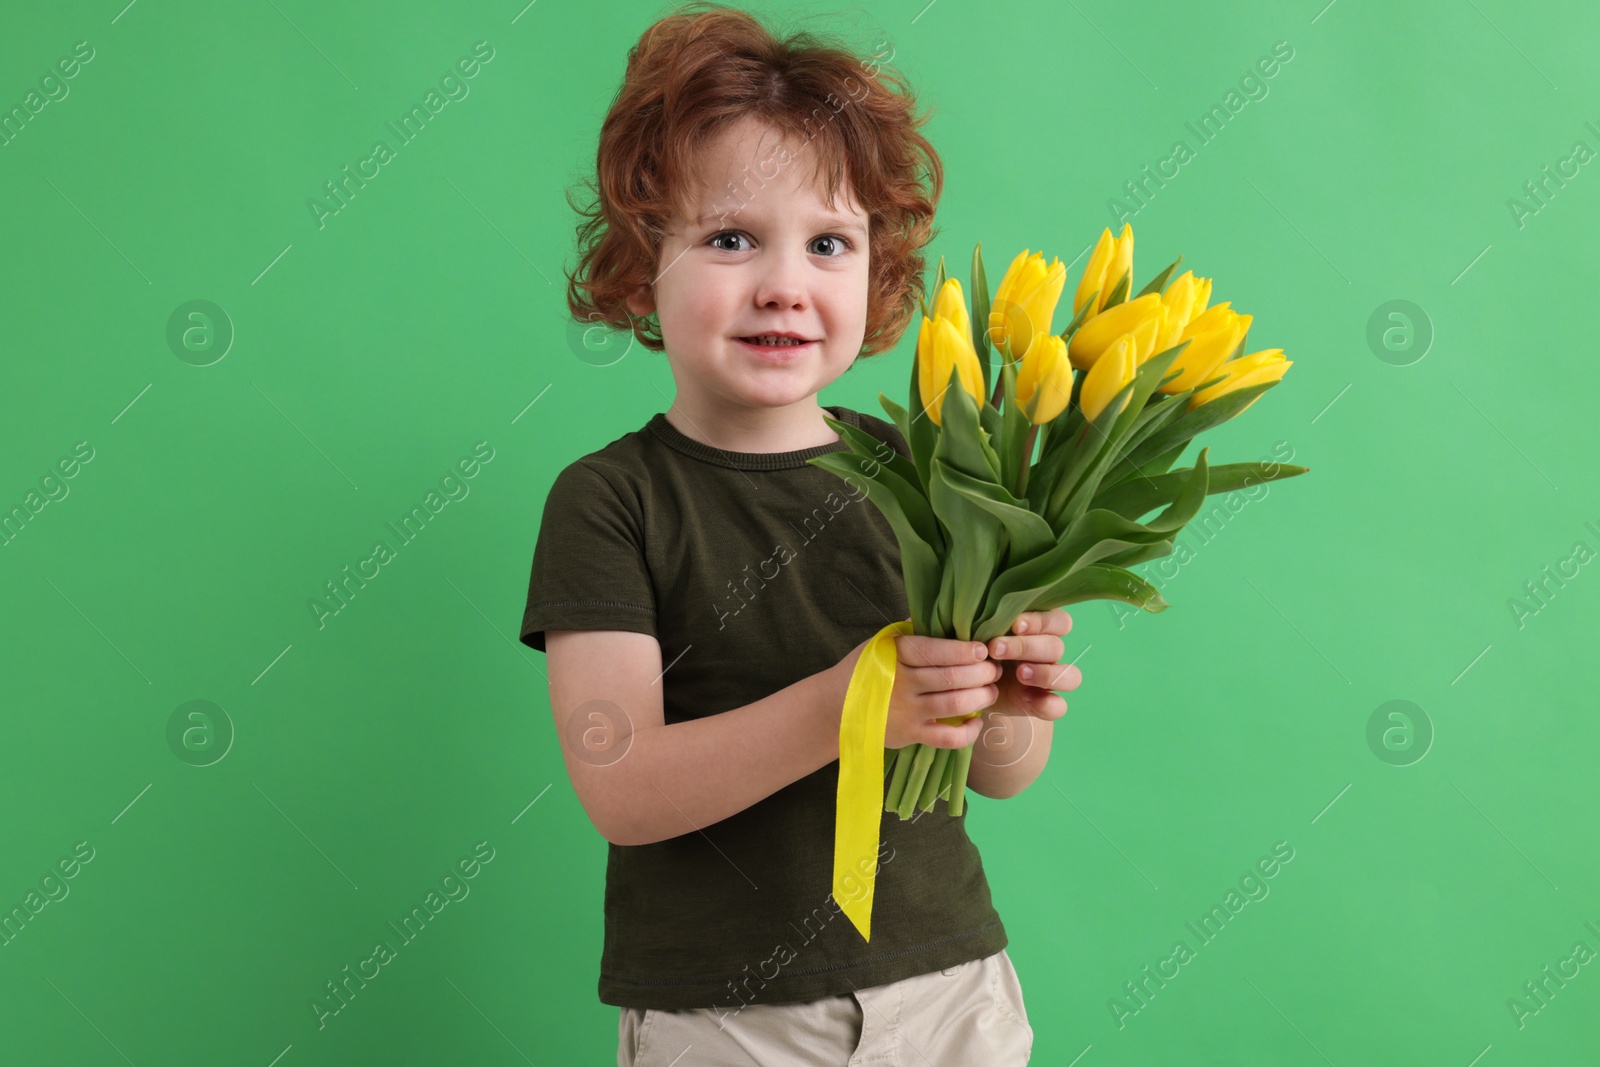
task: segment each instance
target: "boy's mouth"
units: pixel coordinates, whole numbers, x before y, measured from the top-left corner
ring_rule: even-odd
[[[779,334],[769,334],[735,338],[743,343],[748,345],[765,348],[801,347],[815,342],[808,339]]]

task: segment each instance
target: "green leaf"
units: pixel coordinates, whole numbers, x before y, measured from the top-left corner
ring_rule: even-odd
[[[970,321],[974,350],[978,355],[983,369],[984,395],[988,396],[992,394],[991,348],[988,325],[991,303],[982,256],[981,257],[981,242],[974,247],[972,266],[971,297],[972,302]]]
[[[1044,509],[1054,488],[1064,475],[1063,473],[1077,450],[1087,447],[1086,442],[1079,440],[1089,431],[1080,418],[1070,430],[1052,422],[1051,438],[1034,467],[1026,490],[1030,508],[1042,516],[1046,514]]]
[[[936,462],[930,471],[928,497],[936,515],[950,533],[944,566],[953,573],[949,607],[950,633],[962,640],[969,639],[972,623],[993,574],[1000,550],[1001,522],[952,487],[944,474],[953,469],[979,482],[998,483],[998,463],[979,423],[979,410],[973,398],[960,385],[954,368],[941,410],[942,423],[934,451]]]
[[[1025,611],[1045,610],[1093,599],[1110,599],[1125,602],[1153,613],[1165,610],[1169,605],[1154,586],[1135,573],[1107,563],[1095,563],[1073,572],[1048,587],[1009,594],[999,600],[997,607],[973,633],[972,640],[987,641],[1009,631],[1016,618]]]
[[[1072,441],[1085,424],[1081,404],[1081,396],[1083,383],[1087,376],[1087,371],[1074,370],[1072,393],[1068,407],[1049,424],[1050,432],[1041,452],[1041,458],[1057,450],[1068,442]]]
[[[1083,304],[1079,306],[1072,319],[1059,336],[1064,340],[1070,342],[1072,336],[1088,317],[1100,290],[1096,289],[1087,296]]]
[[[919,489],[905,482],[886,467],[880,467],[876,477],[864,478],[864,487],[872,504],[880,510],[891,525],[899,545],[902,571],[909,609],[916,624],[925,626],[935,616],[935,602],[939,593],[943,569],[940,555],[919,532],[919,528],[932,521],[931,508],[925,516],[912,517],[920,500],[922,509],[928,506]],[[830,471],[842,478],[859,476],[861,472],[854,461],[841,451],[808,458],[807,463]],[[940,634],[938,630],[916,630],[920,633]]]
[[[993,405],[984,405],[983,422],[991,443],[998,440],[999,482],[1008,488],[1016,484],[1026,442],[1029,420],[1018,408],[1015,402],[1018,363],[1002,363],[1000,374],[1000,391],[1004,412],[996,411]]]
[[[1099,309],[1101,313],[1124,302],[1131,287],[1131,271],[1125,270],[1111,290],[1105,302]]]
[[[1152,293],[1163,292],[1172,273],[1181,262],[1184,257],[1180,254],[1176,260],[1147,283],[1136,296],[1142,296]]]
[[[1055,546],[1056,538],[1043,518],[1027,508],[1026,501],[1018,499],[1002,486],[972,478],[964,473],[945,466],[936,458],[935,469],[943,467],[942,475],[950,486],[999,519],[1010,535],[1011,556],[1019,563],[1032,558]]]
[[[1150,529],[1174,533],[1194,517],[1203,502],[1209,488],[1210,468],[1208,461],[1209,448],[1202,448],[1196,459],[1195,466],[1188,471],[1189,477],[1172,502],[1158,517],[1145,524]]]
[[[1132,479],[1099,494],[1094,502],[1095,507],[1113,511],[1129,519],[1136,519],[1160,506],[1170,503],[1181,491],[1191,473],[1192,467],[1143,479]],[[1247,462],[1219,466],[1209,469],[1207,495],[1229,492],[1306,473],[1310,469],[1302,466],[1260,462]]]
[[[1027,610],[1042,610],[1048,607],[1062,606],[1091,599],[1112,599],[1138,606],[1151,613],[1158,613],[1171,607],[1156,588],[1139,575],[1113,565],[1098,563],[1077,572],[1059,588],[1046,591]]]
[[[893,402],[883,392],[879,393],[880,404],[891,418],[909,447],[910,438],[909,427],[909,416],[905,408]]]
[[[921,395],[919,371],[922,353],[914,348],[911,366],[908,412],[909,420],[909,433],[903,433],[911,450],[914,464],[918,472],[920,484],[926,494],[929,488],[928,469],[939,432],[939,428],[925,410]]]
[[[1140,465],[1203,432],[1227,421],[1236,415],[1254,398],[1278,383],[1274,381],[1261,383],[1224,394],[1216,399],[1186,412],[1163,430],[1153,435],[1125,456],[1125,460],[1135,465]]]
[[[920,492],[918,474],[912,461],[902,455],[888,443],[859,428],[833,419],[824,415],[825,422],[849,444],[855,454],[870,462],[885,465],[926,502],[926,497]],[[930,537],[930,541],[937,546],[937,541]]]
[[[951,637],[969,641],[974,621],[994,572],[1000,549],[999,539],[1001,527],[999,520],[964,494],[954,488],[949,479],[953,468],[941,461],[942,457],[935,460],[931,474],[930,500],[934,511],[953,535],[944,563],[953,585],[950,612]]]
[[[991,585],[979,623],[980,633],[988,623],[1002,617],[1008,626],[1018,610],[1037,610],[1016,605],[1040,602],[1047,591],[1057,588],[1075,572],[1130,549],[1170,539],[1197,512],[1205,494],[1207,470],[1203,451],[1181,492],[1164,513],[1150,523],[1142,524],[1105,509],[1090,510],[1062,535],[1054,548],[1031,560],[1002,572]]]
[[[992,406],[986,402],[977,408],[979,415],[980,424],[989,437],[990,442],[996,439],[1003,439],[1003,423],[1001,413]]]
[[[993,409],[984,403],[982,414],[978,404],[960,383],[958,369],[952,366],[941,409],[941,421],[934,453],[956,468],[973,477],[998,482],[1000,478],[1000,462],[989,442],[990,434],[982,425],[983,418],[993,418]]]
[[[1188,390],[1156,400],[1152,397],[1144,406],[1129,432],[1117,445],[1118,459],[1110,465],[1101,482],[1103,486],[1121,481],[1131,472],[1126,457],[1135,452],[1143,442],[1182,416],[1190,394]]]
[[[1136,546],[1103,558],[1103,563],[1125,568],[1154,559],[1170,555],[1173,549],[1173,536],[1159,541],[1145,545]]]
[[[1112,469],[1102,483],[1096,498],[1097,503],[1109,488],[1139,479],[1149,479],[1168,471],[1187,447],[1189,442],[1182,442],[1172,449],[1137,466],[1130,464],[1125,460]]]
[[[936,599],[934,613],[930,622],[929,636],[948,637],[952,632],[952,620],[955,583],[955,569],[946,561],[942,562],[938,595]]]
[[[1176,346],[1146,360],[1130,382],[1125,385],[1089,426],[1088,435],[1081,445],[1075,442],[1065,471],[1052,488],[1050,497],[1042,512],[1054,530],[1063,531],[1083,512],[1106,471],[1121,455],[1121,442],[1142,415],[1146,399],[1167,379],[1169,367],[1182,349]]]

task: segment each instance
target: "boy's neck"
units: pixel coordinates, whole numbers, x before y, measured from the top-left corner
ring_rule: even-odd
[[[814,396],[783,408],[756,408],[730,409],[692,405],[679,396],[664,414],[672,427],[693,440],[724,451],[744,453],[777,453],[794,451],[836,443],[842,438],[823,421],[824,411]]]

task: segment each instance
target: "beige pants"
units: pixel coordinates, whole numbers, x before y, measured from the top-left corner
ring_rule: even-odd
[[[1033,1040],[1018,977],[1005,950],[988,957],[892,983],[802,1003],[748,1005],[734,1012],[721,1013],[708,1008],[681,1010],[619,1008],[618,1067],[853,1067],[870,1064],[890,1067],[1011,1067],[1029,1062]]]

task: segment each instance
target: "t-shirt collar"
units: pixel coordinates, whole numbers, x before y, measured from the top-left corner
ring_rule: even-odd
[[[783,452],[759,453],[736,452],[719,449],[689,437],[673,426],[664,413],[657,413],[645,428],[670,447],[693,458],[716,465],[740,470],[767,471],[798,468],[807,465],[807,460],[820,455],[848,449],[849,445],[842,440],[829,444]],[[824,406],[823,410],[837,420],[858,428],[861,424],[857,411],[841,406]]]

